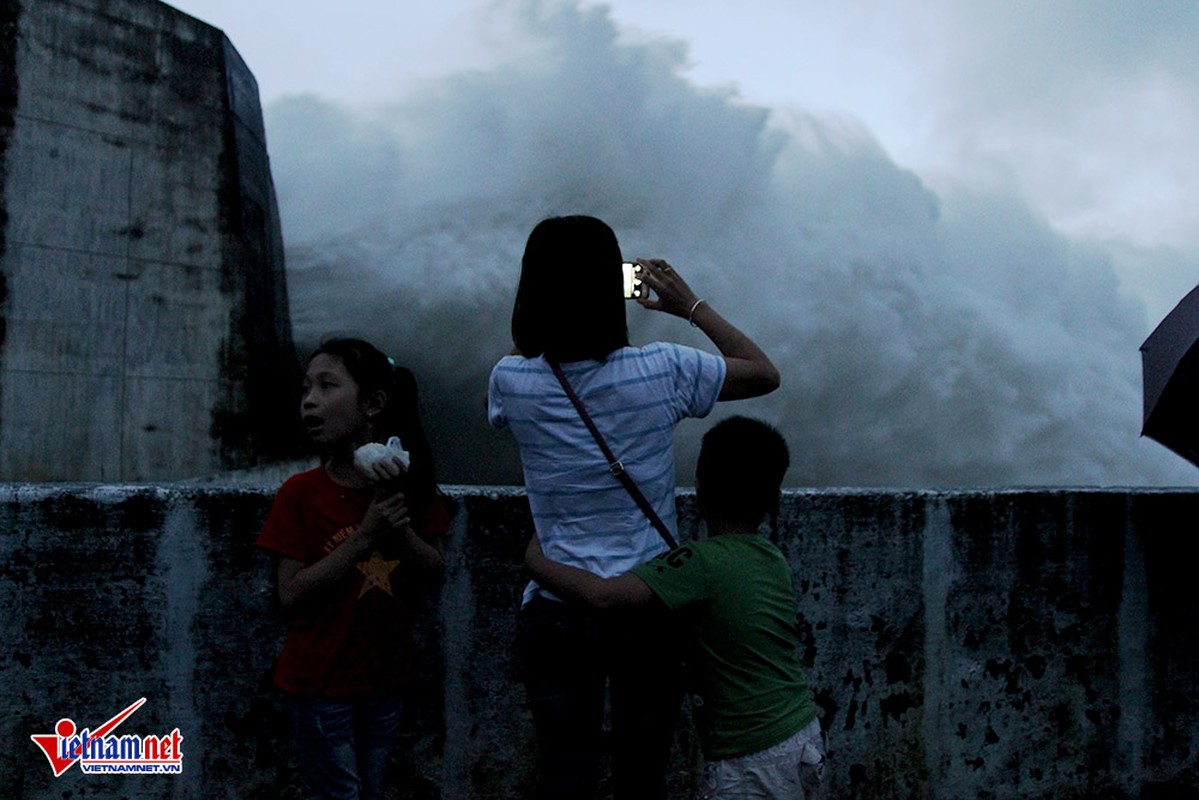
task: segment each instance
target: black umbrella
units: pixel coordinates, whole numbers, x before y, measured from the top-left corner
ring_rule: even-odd
[[[1142,434],[1155,440],[1199,466],[1199,287],[1195,288],[1163,320],[1141,346],[1143,375],[1143,395],[1144,401]]]

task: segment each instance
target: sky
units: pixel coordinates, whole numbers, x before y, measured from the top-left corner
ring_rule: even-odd
[[[316,288],[335,275],[398,298],[431,329],[465,303],[470,324],[489,319],[502,336],[513,271],[533,211],[602,210],[625,243],[693,257],[695,278],[708,279],[796,364],[795,390],[750,409],[790,425],[804,445],[791,479],[809,484],[1191,483],[1194,469],[1153,443],[1139,439],[1139,343],[1199,278],[1199,47],[1199,4],[1191,0],[1016,0],[1012,2],[816,0],[615,0],[606,4],[553,0],[447,1],[434,4],[351,0],[332,14],[327,3],[190,0],[173,5],[224,30],[258,78],[284,225],[298,339],[348,315]],[[453,393],[485,373],[486,354],[457,352],[457,358],[480,365],[436,390]],[[630,320],[638,333],[678,338],[661,320]],[[471,274],[445,273],[444,258],[480,264]],[[440,284],[417,292],[406,274],[415,272]],[[470,207],[487,218],[465,227],[457,217]],[[752,264],[729,277],[727,265],[746,258]],[[467,478],[485,480],[498,473],[484,466]],[[603,175],[569,157],[582,151]]]

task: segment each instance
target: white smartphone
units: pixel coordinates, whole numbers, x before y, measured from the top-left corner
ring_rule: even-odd
[[[644,285],[639,275],[642,269],[641,265],[631,262],[622,262],[624,293],[625,299],[637,299],[647,296],[649,291],[648,287]]]

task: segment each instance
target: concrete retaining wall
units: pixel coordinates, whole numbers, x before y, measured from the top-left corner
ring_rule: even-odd
[[[829,798],[1174,798],[1199,796],[1199,608],[1191,560],[1199,494],[1189,491],[1053,491],[950,492],[798,491],[787,495],[777,540],[795,568],[805,656],[832,747]],[[271,609],[270,564],[251,544],[268,508],[273,489],[40,485],[0,485],[0,793],[2,798],[273,798],[297,796],[285,712],[264,682],[283,628]],[[458,512],[450,539],[447,583],[430,605],[420,637],[424,669],[398,762],[412,798],[527,798],[534,779],[532,731],[509,655],[523,572],[519,556],[532,529],[520,492],[455,489]],[[49,733],[63,716],[92,728],[143,696],[149,700],[125,726],[140,735],[182,731],[185,770],[180,777],[82,775],[76,766],[57,779],[29,736]],[[697,755],[687,727],[680,729],[674,779],[676,797],[687,797]],[[691,496],[680,496],[684,537],[695,533]]]
[[[6,0],[0,4],[0,480],[142,481],[201,476],[249,464],[256,455],[280,455],[297,438],[277,409],[289,406],[299,378],[289,327],[281,235],[255,80],[223,33],[156,0]]]

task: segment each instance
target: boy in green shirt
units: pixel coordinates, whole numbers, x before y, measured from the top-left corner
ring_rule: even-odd
[[[818,783],[824,757],[822,734],[797,655],[793,581],[790,569],[779,549],[756,533],[763,518],[777,511],[782,479],[790,462],[786,443],[776,430],[764,422],[736,416],[716,424],[704,437],[695,475],[698,510],[707,527],[708,538],[688,544],[617,577],[605,579],[584,570],[551,561],[543,555],[534,536],[525,559],[537,582],[565,599],[602,607],[660,602],[686,622],[690,636],[689,679],[695,723],[706,762],[702,799],[767,798],[804,799],[804,784]]]

